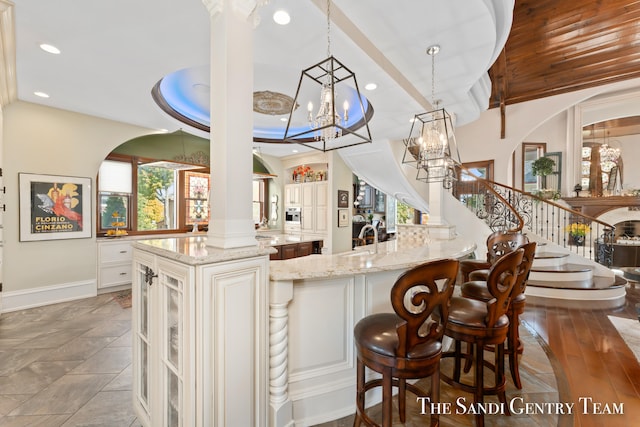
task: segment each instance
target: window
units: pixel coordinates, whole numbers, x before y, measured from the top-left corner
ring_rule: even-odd
[[[138,165],[137,194],[137,230],[141,231],[158,230],[173,230],[178,228],[177,223],[176,191],[177,175],[177,171],[166,167],[150,164]]]
[[[185,171],[184,175],[185,189],[185,212],[186,224],[205,223],[209,223],[209,201],[210,179],[209,174],[197,172]]]
[[[201,229],[209,223],[210,215],[209,197],[211,185],[207,168],[198,166],[153,160],[118,154],[111,154],[101,167],[98,178],[98,225],[98,235],[105,235],[111,230],[125,230],[131,234],[159,233],[192,230],[194,224],[199,224]],[[268,184],[267,179],[253,179],[253,219],[257,225],[267,216]]]
[[[266,191],[267,193],[267,183],[265,179],[253,179],[253,195],[252,199],[253,215],[254,224],[258,224],[262,222],[263,218],[267,218],[267,213],[265,209],[266,206],[265,201],[267,198]]]

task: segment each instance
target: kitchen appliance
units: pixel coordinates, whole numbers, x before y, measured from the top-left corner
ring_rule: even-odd
[[[285,223],[288,224],[300,224],[301,222],[301,208],[299,207],[287,207],[285,210]]]

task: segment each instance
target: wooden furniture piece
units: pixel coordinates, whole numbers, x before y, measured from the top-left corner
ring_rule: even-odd
[[[456,279],[459,264],[457,260],[445,259],[424,264],[407,271],[398,278],[391,290],[391,302],[395,313],[379,313],[368,316],[360,320],[353,329],[357,353],[356,417],[353,426],[358,426],[363,422],[369,426],[378,426],[365,412],[365,392],[377,386],[382,386],[382,427],[392,426],[392,386],[398,387],[398,404],[400,421],[405,423],[406,398],[406,389],[419,396],[427,395],[413,384],[408,384],[405,380],[431,377],[431,403],[439,403],[439,363],[442,352],[441,342],[448,316],[449,305]],[[382,374],[382,379],[374,379],[365,383],[365,367]],[[431,426],[438,425],[438,414],[431,414]]]
[[[571,208],[585,215],[596,218],[606,212],[612,210],[625,207],[636,209],[640,208],[640,197],[636,196],[610,196],[606,197],[563,197],[562,200],[569,204]]]
[[[486,283],[492,299],[487,302],[461,297],[452,298],[445,334],[454,340],[454,350],[443,353],[442,358],[454,357],[452,376],[441,374],[443,380],[454,387],[473,394],[475,407],[483,403],[485,395],[497,395],[500,401],[506,404],[504,365],[504,343],[508,335],[509,320],[506,314],[509,305],[511,292],[517,278],[518,268],[522,261],[524,250],[518,249],[503,256],[492,265]],[[475,356],[473,382],[461,380],[461,361],[470,357],[462,352],[462,342],[472,346]],[[493,370],[495,375],[494,385],[490,387],[484,385],[484,366]],[[495,360],[492,364],[484,359],[484,349],[486,345],[495,345]],[[477,427],[484,427],[484,417],[481,410],[475,417]],[[509,408],[505,405],[507,413]]]
[[[522,246],[523,251],[523,259],[519,267],[516,282],[512,290],[510,298],[510,303],[507,312],[507,316],[509,320],[509,326],[507,340],[507,346],[505,352],[508,356],[510,370],[513,381],[518,389],[522,389],[522,385],[519,373],[519,355],[523,353],[523,345],[519,337],[519,326],[520,324],[519,315],[523,313],[526,301],[525,292],[527,282],[532,264],[535,256],[536,242],[529,242]],[[487,302],[493,298],[487,286],[487,277],[482,271],[471,272],[470,277],[471,281],[461,284],[461,294],[464,297]]]
[[[497,231],[488,236],[487,241],[487,255],[485,260],[469,259],[460,261],[460,267],[463,283],[468,282],[470,273],[477,270],[488,270],[495,261],[507,253],[511,252],[528,242],[528,238],[523,234],[519,232]]]
[[[295,243],[290,243],[271,246],[278,251],[277,252],[270,254],[270,260],[283,260],[305,256],[313,254],[320,254],[322,250],[323,240],[313,240],[315,241],[310,241]]]

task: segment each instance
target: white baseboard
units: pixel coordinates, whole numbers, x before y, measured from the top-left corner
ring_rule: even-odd
[[[97,296],[97,286],[95,280],[89,280],[56,285],[46,286],[17,291],[2,292],[2,303],[1,312],[8,312],[32,308],[47,305]]]

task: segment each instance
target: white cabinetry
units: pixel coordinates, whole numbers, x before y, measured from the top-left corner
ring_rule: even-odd
[[[194,289],[191,269],[181,264],[149,255],[145,253],[136,254],[134,263],[133,306],[134,306],[133,331],[134,402],[140,421],[147,426],[195,426],[195,381],[193,381],[195,364],[194,355],[193,320],[195,316],[195,306]]]
[[[98,289],[102,290],[106,288],[121,287],[121,288],[128,287],[132,281],[132,247],[130,241],[118,240],[112,240],[108,241],[98,241]]]
[[[257,256],[235,259],[232,250],[220,256],[221,261],[202,263],[203,248],[197,243],[185,239],[176,245],[176,252],[191,248],[199,254],[200,258],[181,253],[181,261],[142,249],[137,244],[134,251],[133,304],[133,403],[137,417],[145,427],[167,426],[176,427],[216,427],[233,426],[266,427],[268,416],[268,254],[256,249]]]
[[[300,193],[301,195],[301,184],[286,184],[285,187],[285,207],[296,206],[300,206],[301,200]]]
[[[300,184],[301,188],[301,231],[304,233],[324,233],[328,231],[328,181],[313,182]]]

